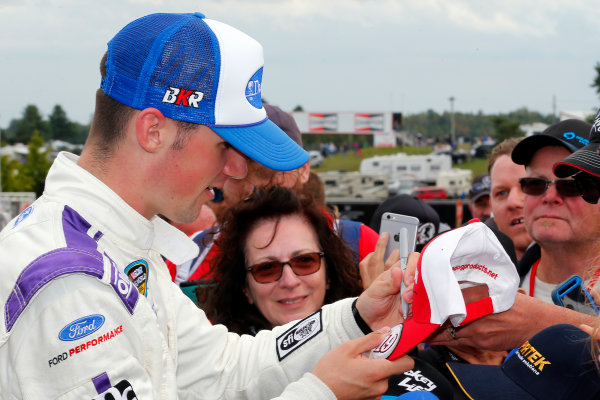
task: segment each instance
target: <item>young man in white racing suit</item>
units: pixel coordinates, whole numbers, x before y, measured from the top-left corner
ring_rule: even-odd
[[[44,195],[24,211],[0,233],[0,300],[4,317],[0,329],[0,399],[163,399],[374,398],[385,392],[388,377],[413,367],[409,357],[395,361],[368,359],[361,354],[379,344],[391,327],[401,321],[399,309],[401,271],[397,267],[385,272],[357,299],[347,299],[326,307],[302,321],[259,333],[255,338],[228,333],[223,326],[212,326],[205,316],[171,281],[162,256],[180,263],[196,255],[197,247],[187,236],[160,219],[159,214],[179,223],[195,220],[202,205],[213,197],[212,187],[222,187],[225,180],[245,177],[247,156],[273,169],[293,169],[306,162],[309,156],[267,118],[261,102],[263,48],[251,38],[229,26],[197,14],[155,14],[135,20],[113,37],[101,65],[102,76],[92,127],[81,157],[61,152],[48,173]]]

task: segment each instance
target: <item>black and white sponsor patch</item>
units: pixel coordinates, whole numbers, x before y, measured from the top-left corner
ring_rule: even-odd
[[[414,368],[401,374],[391,376],[388,381],[388,389],[382,398],[402,398],[402,395],[413,392],[429,392],[441,399],[455,399],[453,386],[443,374],[428,363],[422,360],[417,357],[413,357],[414,363]]]
[[[391,329],[391,333],[375,348],[371,350],[370,357],[378,359],[388,358],[396,348],[400,340],[403,328],[403,324],[398,324]]]
[[[137,400],[137,397],[130,383],[126,380],[123,380],[118,383],[95,397],[91,400]]]
[[[413,369],[408,371],[407,371],[402,374],[395,377],[395,384],[406,392],[423,391],[433,392],[437,387],[436,383],[431,379],[425,375],[420,369]]]
[[[323,330],[322,321],[322,311],[320,310],[300,321],[276,339],[277,353],[280,361],[282,360],[290,354]]]

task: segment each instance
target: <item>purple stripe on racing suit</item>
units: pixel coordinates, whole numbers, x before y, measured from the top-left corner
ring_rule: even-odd
[[[20,315],[37,292],[54,279],[69,274],[86,274],[102,280],[104,273],[103,256],[98,252],[96,242],[102,235],[99,231],[92,238],[86,234],[91,225],[70,207],[65,206],[62,214],[63,230],[67,247],[54,250],[44,254],[33,261],[24,269],[18,278],[5,306],[5,322],[7,331],[11,330]],[[111,285],[123,302],[130,313],[132,313],[138,298],[138,293],[133,287],[132,283],[122,274],[111,259]]]
[[[103,372],[103,373],[93,378],[92,377],[92,381],[96,390],[98,394],[100,394],[110,389],[112,385],[111,386],[110,380],[106,372]]]

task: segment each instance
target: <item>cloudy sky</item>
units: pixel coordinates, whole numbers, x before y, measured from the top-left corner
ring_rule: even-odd
[[[409,114],[432,109],[440,113],[450,109],[449,97],[455,97],[454,110],[462,112],[500,113],[523,107],[544,113],[556,111],[590,110],[600,106],[600,99],[590,85],[596,76],[594,67],[600,60],[600,8],[596,0],[223,0],[0,0],[0,127],[6,127],[11,119],[20,117],[26,105],[35,103],[45,116],[59,103],[73,121],[88,122],[93,111],[94,93],[99,84],[98,64],[110,38],[130,20],[154,12],[200,12],[240,29],[261,42],[265,50],[265,67],[263,79],[263,97],[289,111],[299,104],[307,111],[400,111]]]

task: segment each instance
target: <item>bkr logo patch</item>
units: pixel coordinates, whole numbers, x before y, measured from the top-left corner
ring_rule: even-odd
[[[126,380],[122,380],[114,386],[108,389],[102,393],[94,397],[92,400],[137,400],[137,397],[130,383]]]
[[[145,260],[139,260],[131,263],[125,268],[125,272],[132,282],[136,287],[141,294],[147,297],[147,291],[148,273],[149,269],[148,264]]]
[[[277,353],[280,361],[282,360],[305,343],[322,331],[322,310],[317,311],[299,322],[276,339]]]
[[[180,105],[187,107],[199,108],[199,102],[203,99],[204,93],[199,91],[188,90],[181,88],[168,87],[170,88],[165,91],[162,102],[171,104]]]

